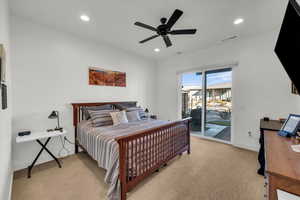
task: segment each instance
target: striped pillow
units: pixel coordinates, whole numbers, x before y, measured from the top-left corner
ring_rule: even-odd
[[[147,116],[144,110],[140,107],[131,107],[126,109],[127,112],[138,111],[140,118],[143,119],[147,118]]]
[[[95,110],[97,111],[88,110],[89,114],[91,117],[92,122],[95,127],[105,126],[109,125],[113,125],[113,122],[111,117],[110,112],[112,112],[112,110]]]
[[[107,105],[95,106],[84,107],[80,108],[82,109],[82,112],[86,120],[90,119],[91,117],[89,113],[90,109],[91,111],[104,110],[112,110],[112,105],[110,104],[105,104]]]
[[[127,108],[136,107],[136,102],[126,102],[128,103],[124,102],[123,103],[115,104],[114,105],[117,109],[122,110],[126,110]]]

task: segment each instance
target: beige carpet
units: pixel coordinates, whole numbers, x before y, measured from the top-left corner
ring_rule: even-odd
[[[189,157],[187,154],[177,158],[159,172],[152,175],[131,192],[127,195],[129,200],[258,200],[263,199],[263,177],[256,175],[257,165],[257,153],[236,148],[228,145],[200,139],[196,138],[192,138],[192,153]],[[63,168],[59,169],[54,161],[34,167],[31,180],[26,178],[26,171],[23,171],[15,173],[12,196],[12,200],[104,200],[108,187],[103,181],[105,171],[97,167],[96,163],[89,158],[86,154],[80,153],[63,159]]]

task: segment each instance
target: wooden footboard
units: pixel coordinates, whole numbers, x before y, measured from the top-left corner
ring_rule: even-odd
[[[129,136],[120,137],[116,139],[119,144],[120,166],[121,195],[121,200],[126,200],[126,193],[129,191],[145,178],[165,164],[176,156],[181,154],[186,151],[190,155],[190,118],[174,122],[170,124],[162,126],[139,132]]]

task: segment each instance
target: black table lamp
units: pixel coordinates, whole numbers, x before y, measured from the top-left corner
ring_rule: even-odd
[[[59,112],[57,111],[52,111],[52,113],[47,117],[50,119],[57,119],[58,126],[54,129],[56,130],[58,130],[62,131],[62,128],[60,127],[59,118]]]

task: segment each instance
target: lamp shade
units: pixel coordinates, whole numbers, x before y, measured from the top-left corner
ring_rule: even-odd
[[[47,117],[50,119],[54,119],[58,118],[58,112],[56,111],[52,111],[52,113]]]

